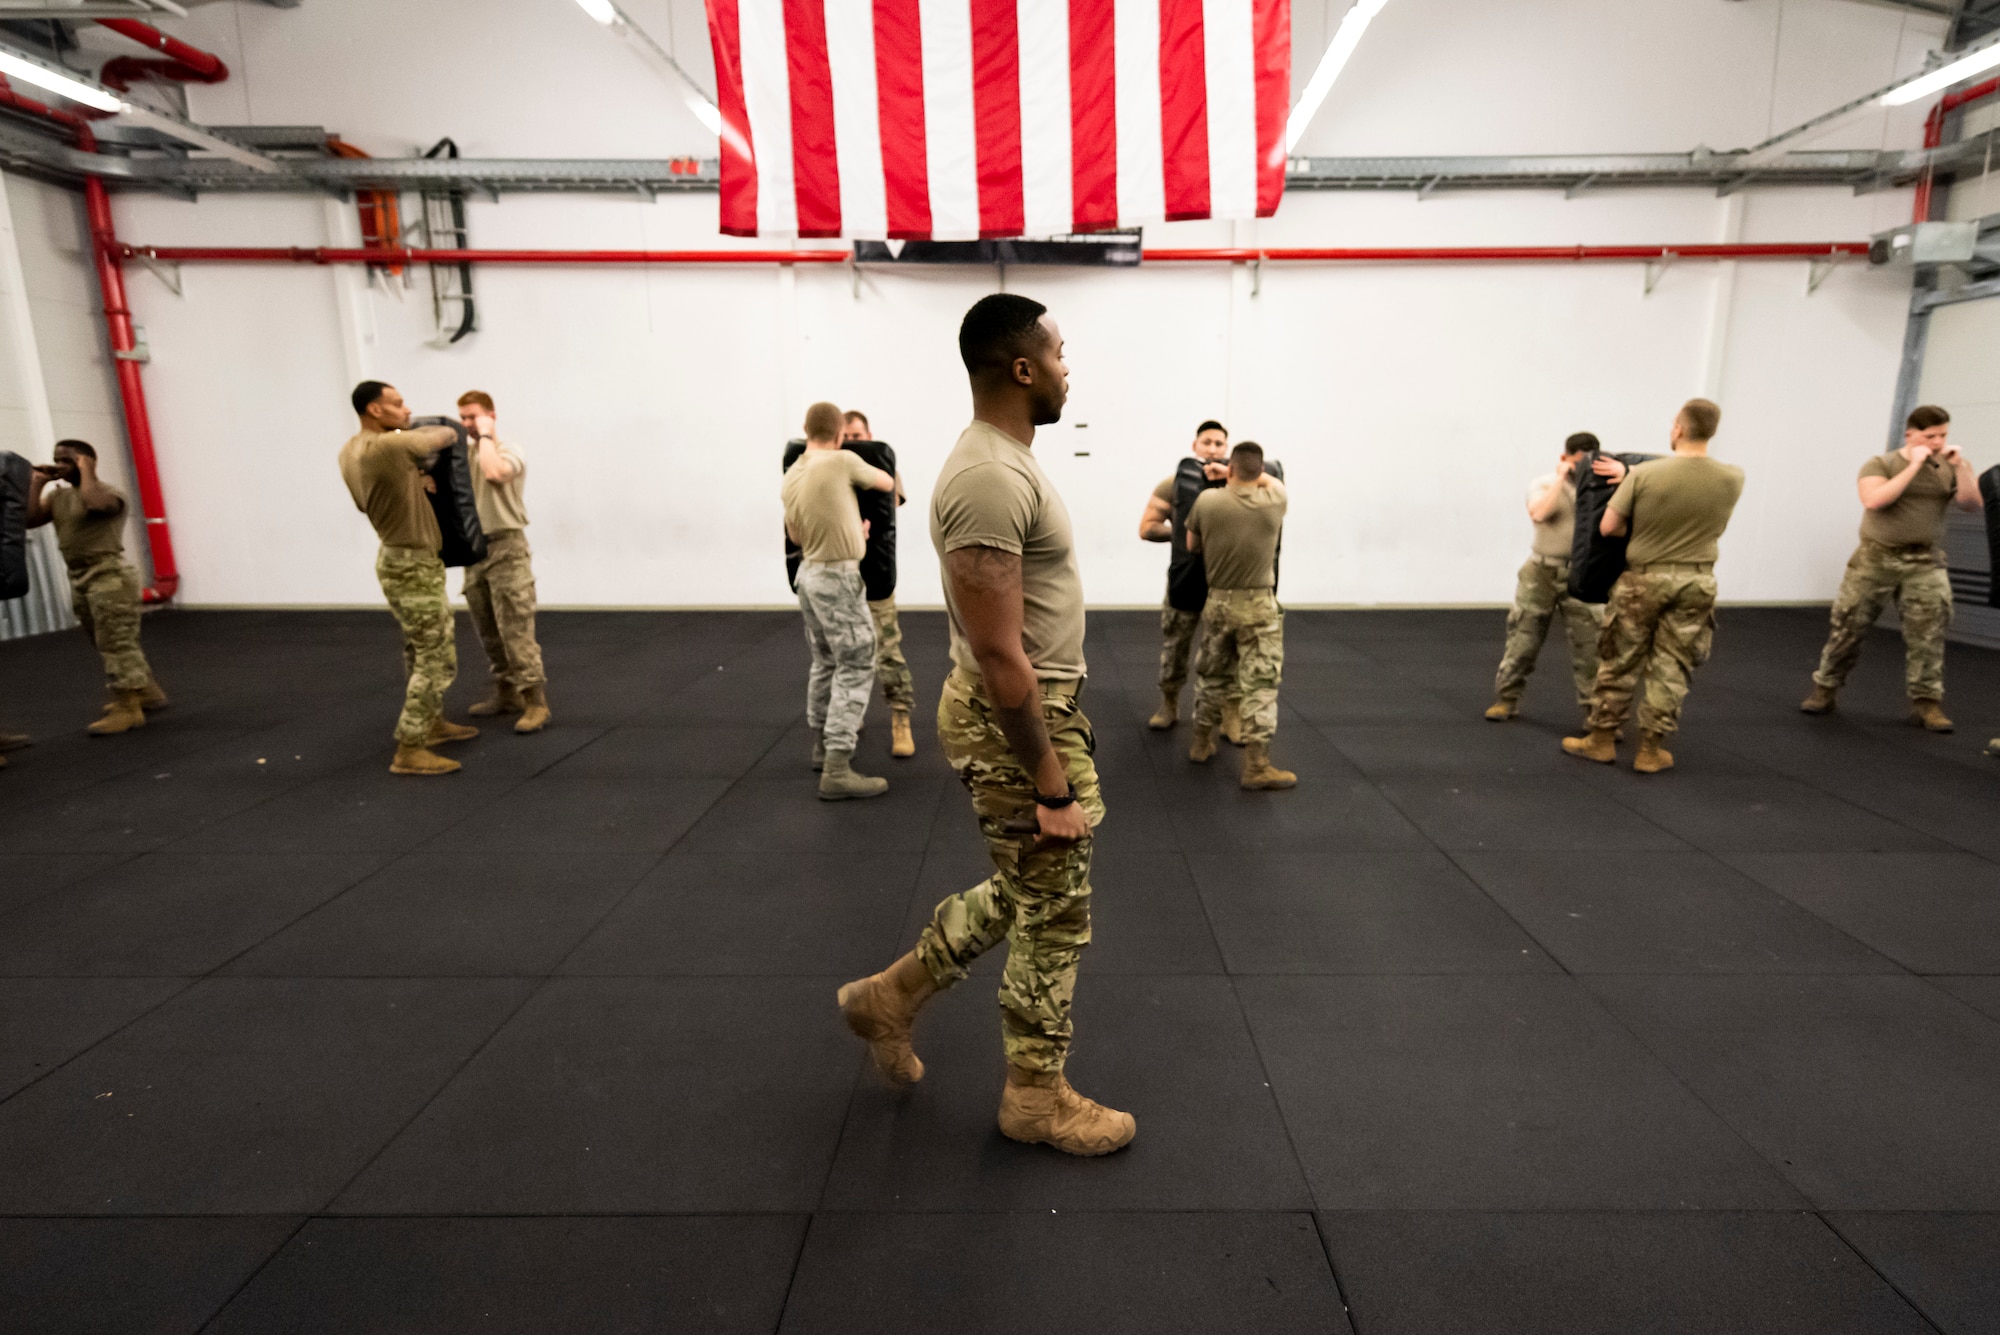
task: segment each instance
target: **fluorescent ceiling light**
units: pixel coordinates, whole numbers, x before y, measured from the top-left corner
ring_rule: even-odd
[[[611,0],[576,0],[580,7],[594,20],[606,26],[612,26],[620,20],[619,12]]]
[[[1976,49],[1933,71],[1891,89],[1880,97],[1880,102],[1886,106],[1902,106],[1946,89],[1975,75],[2000,65],[2000,39]]]
[[[1370,22],[1384,7],[1388,0],[1357,0],[1344,16],[1332,40],[1287,121],[1285,144],[1288,155],[1295,148],[1347,62],[1354,52]]]
[[[108,112],[124,111],[126,104],[103,88],[52,68],[24,54],[0,48],[0,73],[20,80],[42,90],[95,109]]]

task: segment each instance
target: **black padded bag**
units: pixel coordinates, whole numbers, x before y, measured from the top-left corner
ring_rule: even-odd
[[[1600,531],[1601,518],[1618,484],[1598,475],[1591,469],[1600,452],[1592,451],[1580,458],[1575,467],[1576,489],[1575,521],[1568,587],[1570,597],[1589,604],[1605,604],[1614,584],[1625,569],[1629,537],[1605,537]],[[1609,455],[1629,468],[1664,456],[1650,454],[1624,453]]]
[[[1186,522],[1195,502],[1202,492],[1226,485],[1226,480],[1209,481],[1202,461],[1188,456],[1180,461],[1174,477],[1174,495],[1170,517],[1172,528],[1168,576],[1167,602],[1178,611],[1199,613],[1205,605],[1208,590],[1203,557],[1198,553],[1190,552],[1187,547]],[[1276,460],[1267,460],[1264,468],[1281,482],[1285,479],[1283,465]]]
[[[869,523],[869,535],[860,567],[868,601],[880,601],[894,595],[897,583],[896,516],[898,507],[893,493],[868,490],[856,493],[861,518]],[[883,441],[844,441],[842,448],[860,455],[869,465],[896,476],[896,457],[893,448]],[[802,550],[786,536],[785,549],[788,581],[795,590],[797,572],[802,560]],[[788,471],[806,449],[805,440],[797,439],[788,442],[783,453],[781,471]]]
[[[27,459],[8,451],[0,451],[0,601],[21,597],[30,591],[27,552],[27,513],[33,478],[32,467]]]
[[[468,434],[457,420],[441,417],[413,418],[411,427],[447,426],[457,434],[453,443],[436,455],[427,471],[435,486],[429,498],[443,538],[439,555],[445,567],[469,566],[486,559],[487,541],[477,511]]]
[[[2000,464],[1981,474],[1979,485],[1984,504],[1984,514],[1989,554],[1989,583],[1988,602],[1990,606],[2000,607]]]

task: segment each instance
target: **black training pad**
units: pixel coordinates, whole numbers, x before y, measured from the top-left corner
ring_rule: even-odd
[[[470,437],[457,420],[443,417],[412,418],[411,427],[447,426],[457,434],[453,443],[433,457],[427,470],[434,487],[429,498],[441,531],[440,559],[448,568],[473,565],[485,558],[487,545],[473,489]]]
[[[890,760],[886,708],[872,703],[860,764],[895,784],[883,800],[831,805],[813,799],[796,613],[542,614],[558,719],[534,738],[488,724],[450,780],[403,781],[385,773],[401,665],[386,612],[152,613],[145,638],[176,705],[127,738],[87,739],[100,690],[94,652],[75,633],[0,643],[6,726],[38,736],[0,772],[0,1323],[13,1331],[1021,1331],[1059,1312],[1061,1329],[1290,1332],[1995,1331],[2000,1325],[2000,766],[1978,751],[2000,728],[2000,655],[1951,646],[1952,738],[1904,724],[1899,641],[1879,631],[1832,718],[1797,714],[1825,612],[1724,608],[1715,659],[1697,677],[1673,774],[1651,780],[1562,756],[1556,740],[1576,720],[1566,674],[1544,664],[1516,724],[1484,723],[1502,612],[1292,612],[1276,757],[1303,777],[1294,793],[1242,794],[1231,747],[1206,768],[1186,762],[1187,728],[1150,733],[1159,635],[1154,613],[1093,614],[1087,699],[1112,816],[1097,840],[1095,930],[1077,995],[1076,1085],[1138,1115],[1140,1140],[1120,1156],[1078,1163],[997,1135],[999,948],[927,1013],[917,1035],[930,1075],[911,1092],[883,1088],[833,1010],[834,988],[908,949],[935,902],[991,871],[962,795],[926,731],[915,760]],[[933,701],[947,664],[941,614],[903,613],[919,694]],[[485,689],[463,618],[454,715]]]
[[[897,584],[897,500],[893,494],[870,490],[856,493],[861,517],[870,526],[860,568],[868,601],[881,601],[894,596]],[[897,471],[895,449],[884,441],[843,441],[842,448],[860,456],[867,463],[894,476]],[[795,588],[798,569],[803,559],[803,550],[786,535],[784,547],[788,580]],[[782,469],[788,471],[807,448],[804,439],[788,441],[782,456]]]
[[[1979,485],[1984,507],[1984,516],[1989,552],[1989,575],[1988,600],[1990,605],[2000,608],[2000,465],[1995,465],[1979,477]]]
[[[13,452],[0,450],[0,600],[23,597],[30,589],[26,542],[26,518],[33,478],[32,466],[28,460]]]
[[[1607,537],[1600,530],[1601,518],[1619,484],[1596,474],[1592,466],[1601,453],[1593,450],[1580,457],[1572,475],[1576,485],[1575,526],[1572,537],[1568,591],[1575,599],[1592,604],[1606,603],[1613,585],[1626,566],[1627,536]],[[1608,454],[1629,469],[1663,456],[1638,453]]]

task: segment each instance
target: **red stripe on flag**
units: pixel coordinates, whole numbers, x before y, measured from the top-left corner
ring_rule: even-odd
[[[982,238],[1019,236],[1025,226],[1021,142],[1018,19],[1014,0],[980,0],[972,5],[972,46],[980,226]]]
[[[1284,190],[1287,153],[1284,141],[1290,83],[1291,25],[1290,0],[1253,0],[1253,57],[1255,74],[1258,163],[1257,211],[1259,217],[1275,215]]]
[[[736,0],[706,0],[717,85],[718,105],[723,122],[720,152],[720,231],[727,235],[753,237],[757,235],[757,177],[742,80],[739,19]]]
[[[1072,126],[1072,194],[1073,226],[1078,232],[1110,228],[1117,224],[1117,142],[1115,55],[1115,0],[1069,0],[1070,87]]]
[[[840,189],[830,66],[821,0],[783,0],[792,127],[792,150],[799,237],[838,237],[841,231]]]
[[[1163,175],[1166,218],[1172,220],[1207,218],[1210,212],[1209,140],[1207,123],[1205,50],[1202,0],[1160,0],[1160,81],[1161,87]]]
[[[900,239],[928,239],[932,223],[929,203],[920,10],[919,0],[872,0],[882,158],[885,181],[888,237]]]

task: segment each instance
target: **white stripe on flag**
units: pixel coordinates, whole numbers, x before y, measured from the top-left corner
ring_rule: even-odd
[[[1161,221],[1165,214],[1160,67],[1159,0],[1114,0],[1118,216],[1123,226]]]
[[[797,235],[796,183],[794,175],[787,44],[782,0],[738,0],[740,45],[745,101],[755,152],[757,179],[757,223],[759,236],[786,237]]]
[[[1020,89],[1024,231],[1027,236],[1046,236],[1074,231],[1068,0],[1017,0],[1017,13]]]
[[[886,192],[882,160],[872,6],[872,0],[824,0],[823,8],[831,75],[843,237],[881,241],[887,237]]]
[[[1252,0],[1203,0],[1203,11],[1211,217],[1219,219],[1254,218],[1257,212],[1257,129]]]
[[[971,26],[968,0],[920,0],[926,151],[933,240],[979,239],[980,226]]]

